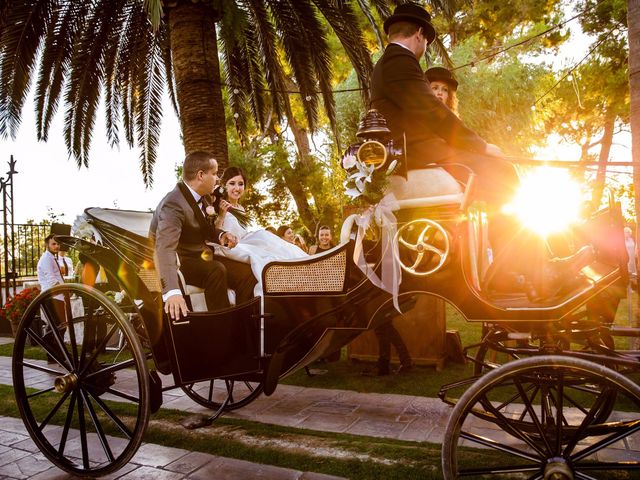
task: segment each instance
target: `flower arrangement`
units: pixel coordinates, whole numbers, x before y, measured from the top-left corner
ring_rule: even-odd
[[[10,322],[14,336],[15,336],[20,321],[24,313],[31,302],[41,291],[37,288],[25,288],[18,293],[13,297],[9,297],[5,304],[2,308],[1,315]]]
[[[348,152],[343,156],[342,165],[347,173],[347,178],[344,183],[345,193],[349,198],[352,204],[363,207],[378,204],[384,196],[388,182],[388,176],[393,173],[397,165],[397,161],[393,160],[387,169],[376,169],[374,165],[368,165],[358,159],[356,155]]]
[[[208,216],[213,219],[218,214],[220,209],[219,207],[221,199],[225,198],[226,194],[226,190],[223,185],[219,185],[214,189],[213,194],[214,200],[213,205],[207,206],[205,210]],[[236,208],[231,207],[227,211],[233,215],[238,221],[241,227],[246,229],[249,226],[251,219],[249,215],[246,211]]]

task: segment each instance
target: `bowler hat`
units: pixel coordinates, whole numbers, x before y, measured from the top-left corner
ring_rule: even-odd
[[[416,24],[423,27],[423,31],[428,43],[432,43],[436,36],[435,30],[430,22],[431,18],[428,12],[420,6],[414,3],[407,3],[396,6],[393,14],[384,21],[384,30],[387,35],[389,28],[395,22],[404,21]]]
[[[458,85],[458,81],[454,78],[452,73],[448,69],[441,67],[433,67],[428,69],[425,73],[425,77],[429,82],[438,81],[444,82],[453,88],[453,90],[457,90]]]

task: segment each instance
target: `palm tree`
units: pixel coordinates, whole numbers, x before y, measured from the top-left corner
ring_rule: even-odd
[[[79,165],[88,165],[92,131],[101,99],[104,103],[107,136],[112,145],[118,145],[122,128],[127,143],[141,148],[141,169],[145,183],[151,185],[162,116],[161,98],[166,87],[181,124],[182,136],[186,152],[205,150],[211,152],[224,167],[228,157],[223,87],[227,87],[226,96],[235,125],[242,137],[253,123],[261,129],[265,129],[272,114],[278,119],[291,114],[290,91],[286,88],[287,77],[292,79],[301,97],[307,124],[311,132],[316,128],[321,103],[335,131],[335,107],[331,89],[332,74],[327,36],[329,29],[334,31],[357,73],[361,86],[365,86],[372,67],[356,16],[349,3],[329,0],[74,0],[5,0],[0,7],[0,135],[16,137],[30,83],[35,81],[35,103],[38,139],[46,141],[52,119],[61,103],[64,110],[64,135],[67,149]],[[385,1],[379,0],[371,3],[384,6]],[[220,70],[219,57],[223,64],[223,75]]]

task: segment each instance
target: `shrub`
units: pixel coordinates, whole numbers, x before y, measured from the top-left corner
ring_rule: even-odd
[[[10,322],[14,336],[15,336],[19,323],[30,302],[41,292],[38,288],[25,288],[19,292],[13,297],[9,297],[2,309],[1,315]]]

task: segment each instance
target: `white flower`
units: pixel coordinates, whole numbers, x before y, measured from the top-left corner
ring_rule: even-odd
[[[348,154],[343,157],[342,161],[342,165],[345,170],[348,170],[354,167],[357,163],[357,159],[354,155],[350,154]]]
[[[212,216],[216,214],[215,209],[213,206],[209,205],[210,206],[207,206],[205,210],[207,215],[210,216]]]
[[[118,304],[120,304],[124,298],[124,292],[120,291],[118,292],[116,292],[114,296],[114,301]]]

